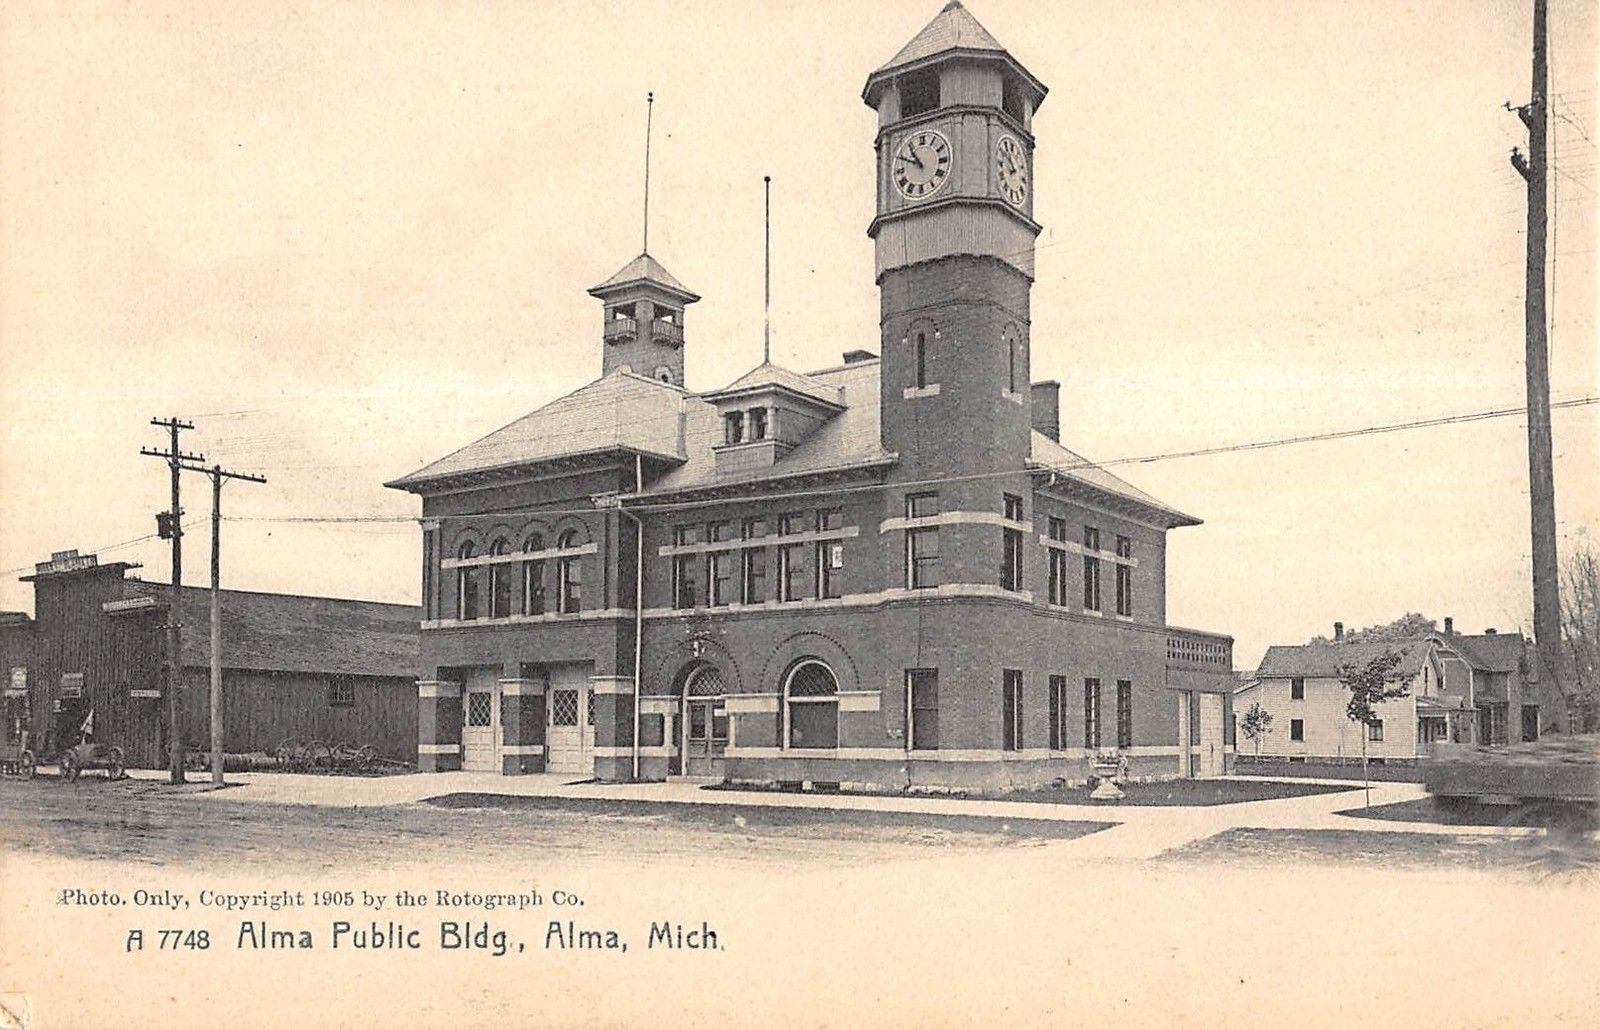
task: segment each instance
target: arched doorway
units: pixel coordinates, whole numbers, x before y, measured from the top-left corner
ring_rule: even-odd
[[[724,755],[729,739],[729,723],[725,701],[726,687],[720,671],[713,665],[702,663],[690,668],[682,681],[681,698],[681,753],[684,757],[683,774],[690,777],[721,778],[723,774]]]

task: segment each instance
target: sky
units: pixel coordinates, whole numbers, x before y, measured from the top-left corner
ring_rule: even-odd
[[[153,416],[190,418],[184,448],[269,481],[224,488],[224,585],[416,603],[420,578],[419,501],[382,486],[598,376],[601,306],[584,292],[639,253],[645,93],[655,92],[650,251],[703,299],[686,317],[688,386],[713,390],[761,360],[762,175],[773,176],[773,359],[803,371],[879,341],[871,243],[874,114],[859,100],[864,80],[939,11],[939,2],[348,3],[21,3],[0,12],[0,608],[31,610],[31,588],[14,577],[66,547],[142,564],[146,579],[169,576],[166,542],[148,538],[169,491]],[[1504,103],[1528,98],[1531,2],[1027,2],[975,0],[968,9],[1051,90],[1036,119],[1035,218],[1042,223],[1032,304],[1033,376],[1062,382],[1062,442],[1097,461],[1120,459],[1523,405],[1524,192],[1507,155],[1526,135]],[[1169,534],[1168,621],[1234,635],[1236,665],[1251,668],[1265,647],[1421,611],[1471,631],[1530,623],[1525,421],[1510,417],[1332,442],[1115,466],[1115,472],[1205,523]],[[1552,0],[1553,180],[1551,393],[1556,400],[1599,395],[1595,316],[1595,10],[1580,0]],[[1559,533],[1566,551],[1600,532],[1600,404],[1554,413]],[[207,582],[207,482],[186,480],[187,582]],[[283,521],[391,516],[395,522]]]

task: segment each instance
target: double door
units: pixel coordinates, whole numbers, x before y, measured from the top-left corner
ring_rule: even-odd
[[[724,755],[729,740],[729,721],[723,697],[689,697],[685,703],[683,754],[685,758],[685,776],[719,778],[723,775]]]

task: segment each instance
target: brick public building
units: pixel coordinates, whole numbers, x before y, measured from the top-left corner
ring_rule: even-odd
[[[1098,752],[1118,751],[1134,776],[1218,775],[1231,755],[1231,638],[1166,625],[1166,532],[1198,521],[1086,461],[1059,442],[1057,382],[1031,382],[1030,292],[1034,271],[1033,119],[1046,88],[954,2],[866,82],[863,99],[878,112],[876,274],[881,296],[881,355],[851,350],[839,366],[805,374],[764,363],[708,394],[684,388],[685,310],[699,298],[645,253],[589,292],[602,303],[602,378],[389,485],[422,497],[424,609],[418,711],[422,768],[565,772],[614,780],[682,775],[739,781],[958,786],[1084,781]]]

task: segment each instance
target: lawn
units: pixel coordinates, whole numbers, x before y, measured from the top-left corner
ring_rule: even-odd
[[[1600,845],[1589,837],[1544,833],[1527,836],[1331,830],[1235,828],[1169,851],[1160,861],[1219,863],[1230,865],[1290,866],[1311,864],[1329,866],[1394,867],[1413,866],[1519,870],[1536,878],[1566,874],[1600,882]]]
[[[1095,801],[1090,796],[1093,787],[1054,785],[994,792],[965,791],[941,792],[929,796],[976,800],[1085,805],[1107,808],[1161,806],[1211,806],[1316,795],[1362,789],[1360,783],[1332,785],[1300,782],[1175,779],[1159,782],[1123,784],[1124,799],[1114,802]],[[768,788],[720,783],[705,789],[762,792],[776,791],[796,792],[798,788]],[[901,791],[851,791],[879,796],[907,796]]]
[[[1568,828],[1591,831],[1600,828],[1600,821],[1595,806],[1554,802],[1526,805],[1490,805],[1467,800],[1436,799],[1431,797],[1364,808],[1355,808],[1338,813],[1355,818],[1452,826],[1488,827],[1529,827]]]

